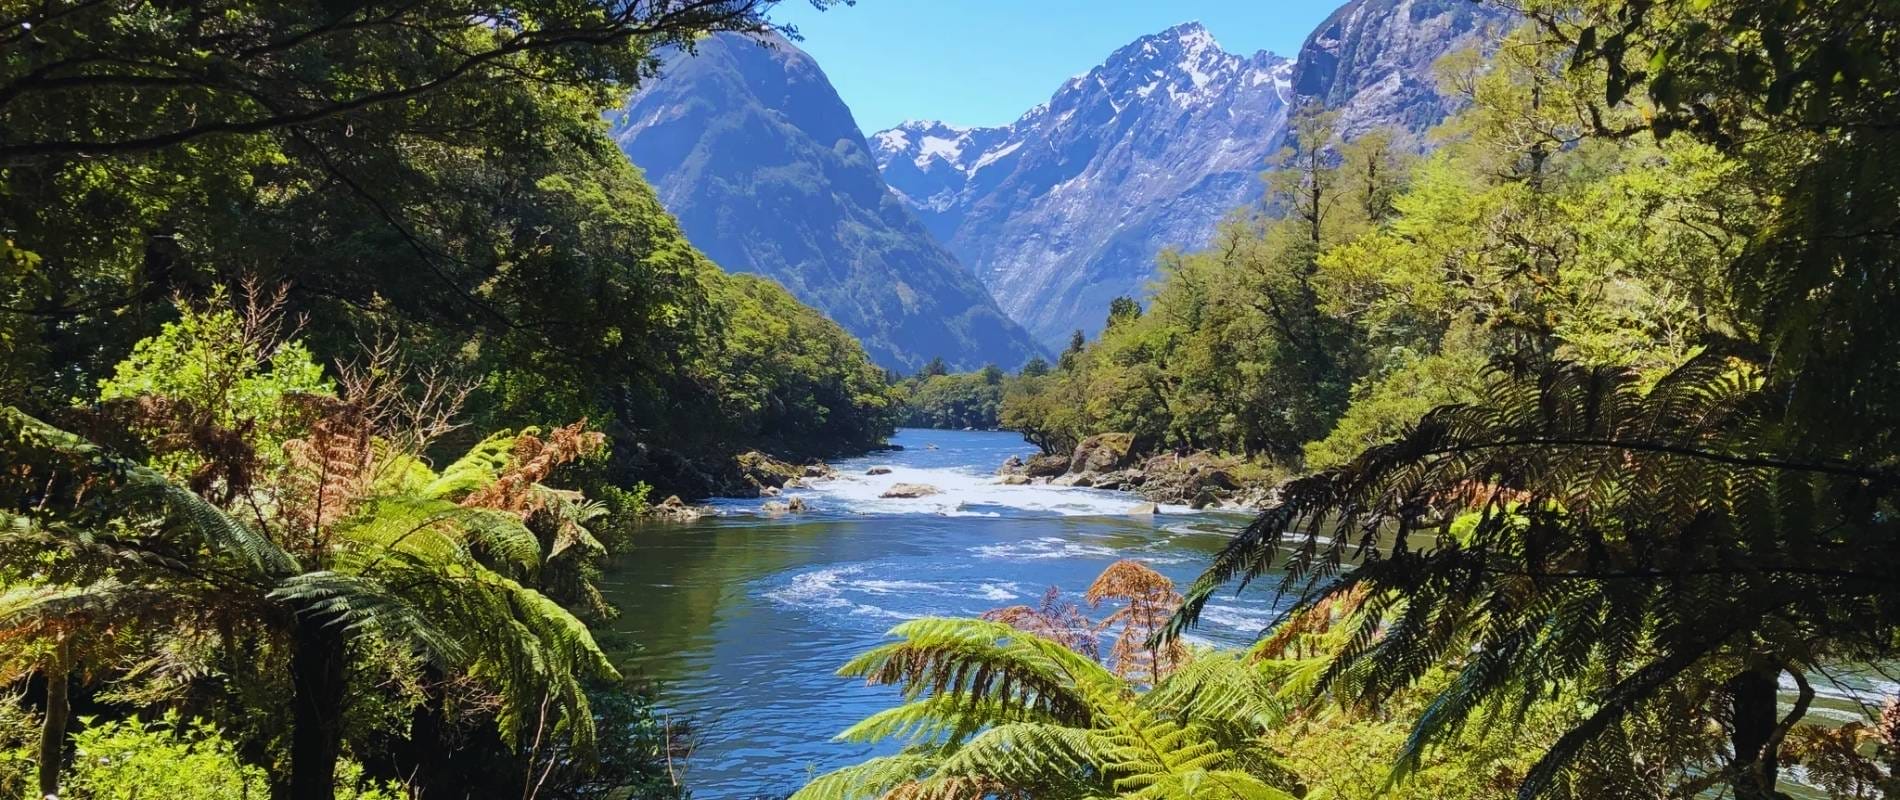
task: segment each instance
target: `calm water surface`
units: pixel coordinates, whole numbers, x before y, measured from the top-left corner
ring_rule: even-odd
[[[685,766],[686,784],[703,800],[781,795],[799,787],[810,774],[862,760],[871,749],[831,741],[836,732],[893,703],[895,692],[832,675],[848,658],[884,640],[885,631],[902,620],[929,615],[971,616],[1002,606],[1036,602],[1051,585],[1077,597],[1101,569],[1119,558],[1138,558],[1185,586],[1245,517],[1167,507],[1156,517],[1129,516],[1140,499],[1125,494],[1082,489],[999,485],[992,473],[1009,455],[1033,452],[1015,433],[905,430],[891,440],[906,450],[839,462],[841,478],[787,493],[802,496],[813,511],[798,516],[765,517],[759,499],[719,501],[720,516],[689,525],[655,527],[608,573],[605,589],[624,611],[614,628],[645,647],[642,668],[662,684],[664,706],[696,727],[696,750]],[[1197,637],[1208,642],[1244,644],[1272,619],[1268,591],[1211,603]],[[945,490],[940,496],[884,501],[876,496],[895,482],[923,482]],[[891,467],[890,475],[865,476],[871,466]]]

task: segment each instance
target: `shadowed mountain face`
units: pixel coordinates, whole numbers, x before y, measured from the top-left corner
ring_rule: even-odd
[[[1039,351],[1020,326],[1003,314],[984,287],[930,236],[911,209],[889,191],[852,116],[814,61],[782,38],[762,44],[729,34],[700,41],[696,54],[670,54],[662,77],[649,83],[609,120],[614,139],[657,189],[663,203],[678,218],[690,241],[726,270],[767,275],[859,337],[873,359],[889,368],[911,371],[938,355],[958,369],[993,363],[1012,369]]]

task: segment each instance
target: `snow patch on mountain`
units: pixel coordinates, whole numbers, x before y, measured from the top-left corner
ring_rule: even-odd
[[[888,184],[991,290],[1005,310],[1050,346],[1058,346],[1074,327],[1098,328],[1109,298],[1139,294],[1155,276],[1155,257],[1165,245],[1196,247],[1206,242],[1221,214],[1259,195],[1258,173],[1281,143],[1290,102],[1292,61],[1265,51],[1246,56],[1225,51],[1201,23],[1189,22],[1137,40],[1111,53],[1102,64],[1063,83],[1050,99],[1006,126],[964,128],[933,121],[908,121],[871,137],[872,150]]]

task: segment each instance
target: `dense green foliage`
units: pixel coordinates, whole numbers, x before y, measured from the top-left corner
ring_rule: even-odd
[[[603,550],[583,525],[600,511],[581,496],[541,484],[557,467],[601,446],[602,436],[571,428],[489,436],[437,472],[420,455],[449,427],[460,393],[431,384],[408,398],[400,364],[380,354],[325,381],[303,345],[279,340],[283,320],[254,297],[248,310],[180,308],[182,318],[139,346],[101,386],[101,405],[72,418],[139,458],[126,458],[8,408],[0,424],[9,466],[0,483],[8,499],[0,631],[26,647],[5,659],[10,670],[40,668],[59,678],[60,695],[48,694],[49,735],[65,724],[64,675],[104,669],[118,692],[158,703],[232,708],[219,722],[258,745],[288,741],[271,771],[293,796],[329,796],[345,740],[392,724],[378,717],[414,707],[439,716],[466,702],[512,748],[549,735],[584,753],[593,751],[595,730],[583,681],[617,677],[583,623],[549,595],[594,614],[587,562]],[[293,697],[290,718],[244,714],[245,698]],[[125,656],[152,659],[163,667],[117,667]],[[216,672],[225,679],[210,683],[189,677]],[[424,762],[408,775],[435,778]],[[199,759],[197,747],[184,747],[179,758]]]
[[[801,453],[868,445],[888,432],[903,394],[913,422],[955,427],[996,420],[1053,452],[1100,432],[1127,433],[1139,449],[1215,449],[1321,471],[1290,481],[1185,594],[1133,561],[1111,566],[1084,599],[1114,607],[1099,623],[1056,601],[973,620],[912,620],[843,672],[901,690],[902,703],[845,733],[900,750],[813,780],[801,797],[1641,798],[1706,796],[1778,800],[1790,764],[1839,795],[1888,798],[1900,791],[1900,704],[1856,726],[1813,725],[1805,713],[1835,664],[1888,664],[1900,655],[1900,403],[1900,163],[1900,20],[1887,0],[1532,0],[1518,31],[1440,65],[1443,84],[1468,102],[1420,155],[1385,131],[1341,141],[1327,113],[1302,113],[1261,208],[1238,210],[1204,252],[1172,254],[1150,300],[1117,299],[1102,336],[1018,373],[951,374],[940,361],[893,390],[850,338],[766,280],[727,277],[694,251],[601,132],[600,112],[649,69],[652,46],[764,25],[754,3],[300,4],[0,3],[0,652],[0,789],[97,796],[250,792],[316,800],[392,792],[579,797],[671,795],[672,733],[627,686],[586,625],[614,614],[594,587],[610,514],[646,504],[637,476],[663,477],[668,452],[715,453],[750,442]],[[1218,590],[1278,579],[1288,613],[1247,653],[1195,650],[1181,638]]]
[[[603,113],[655,70],[654,51],[718,31],[767,33],[766,2],[286,3],[21,2],[0,2],[0,522],[0,683],[32,691],[0,703],[0,788],[101,798],[137,795],[331,797],[399,779],[406,794],[577,797],[678,795],[666,765],[674,737],[595,645],[585,623],[613,615],[593,585],[606,539],[621,543],[649,488],[721,466],[745,447],[808,453],[862,450],[887,436],[896,413],[890,391],[855,340],[771,283],[727,275],[688,244],[647,185],[604,135]],[[541,483],[557,473],[597,498]]]
[[[1410,720],[1428,711],[1434,694],[1457,680],[1454,670],[1438,664],[1413,685],[1368,704],[1312,696],[1336,654],[1349,647],[1362,624],[1379,616],[1357,597],[1345,597],[1289,620],[1247,651],[1223,651],[1157,643],[1148,637],[1181,601],[1166,579],[1134,561],[1111,565],[1084,596],[1093,607],[1105,599],[1125,603],[1097,622],[1053,595],[1040,606],[999,609],[982,620],[929,619],[904,623],[890,631],[895,639],[850,661],[839,674],[901,687],[904,704],[875,714],[838,735],[842,741],[898,743],[902,750],[815,778],[794,797],[800,800],[936,797],[1324,798],[1328,800],[1476,800],[1509,798],[1542,749],[1552,745],[1583,711],[1565,698],[1540,699],[1518,713],[1491,708],[1441,747],[1423,755],[1402,782],[1389,780],[1392,754],[1405,748]],[[1711,764],[1719,736],[1710,728],[1685,723],[1695,712],[1681,708],[1679,716],[1649,720],[1653,734],[1637,741],[1645,763],[1606,758],[1594,778],[1565,786],[1560,797],[1660,797],[1673,782]],[[1116,652],[1103,659],[1096,642],[1130,619],[1155,621],[1123,630]]]
[[[1436,321],[1448,333],[1475,323],[1487,327],[1494,372],[1446,382],[1443,369],[1391,373],[1460,401],[1393,428],[1392,440],[1350,456],[1350,442],[1326,443],[1311,452],[1340,466],[1284,486],[1280,502],[1234,540],[1189,593],[1183,624],[1220,588],[1285,564],[1283,588],[1302,609],[1360,596],[1378,613],[1329,661],[1315,692],[1360,701],[1390,697],[1449,661],[1458,677],[1437,691],[1398,754],[1401,776],[1492,709],[1522,709],[1553,693],[1577,698],[1589,712],[1567,724],[1518,784],[1521,797],[1557,794],[1618,764],[1647,762],[1646,735],[1704,714],[1725,735],[1710,766],[1672,782],[1675,797],[1719,789],[1743,800],[1777,799],[1785,765],[1796,758],[1862,797],[1891,791],[1889,735],[1872,747],[1813,748],[1830,735],[1802,719],[1834,664],[1891,661],[1900,624],[1893,574],[1896,416],[1891,388],[1900,376],[1900,344],[1887,311],[1900,293],[1893,238],[1900,225],[1893,128],[1900,48],[1889,3],[1847,2],[1539,3],[1484,70],[1452,64],[1474,96],[1443,165],[1420,170],[1395,202],[1399,217],[1319,258],[1319,274],[1344,273],[1329,308],[1381,323],[1365,339]],[[1461,150],[1479,168],[1455,169]],[[1381,427],[1360,419],[1352,436]]]
[[[697,459],[759,446],[799,454],[864,448],[886,434],[894,412],[865,357],[838,330],[771,287],[729,277],[691,248],[637,172],[605,136],[600,114],[650,70],[652,49],[708,29],[762,30],[758,2],[630,4],[611,12],[591,3],[518,4],[489,11],[461,3],[370,4],[336,16],[322,3],[170,6],[117,3],[7,5],[7,40],[32,46],[0,46],[0,218],[8,245],[1,272],[1,399],[39,414],[85,395],[137,341],[172,317],[165,301],[176,295],[198,298],[247,278],[285,287],[313,351],[328,359],[382,336],[418,362],[479,380],[469,411],[482,428],[558,424],[585,416],[616,441],[617,478],[668,481],[669,469],[649,456],[669,449]],[[92,58],[105,47],[121,58],[148,53],[149,63]]]
[[[1735,167],[1707,146],[1675,139],[1665,144],[1586,141],[1537,161],[1535,181],[1508,154],[1529,124],[1514,112],[1528,93],[1509,70],[1450,64],[1447,83],[1470,82],[1473,107],[1441,129],[1442,144],[1430,157],[1404,155],[1382,131],[1334,147],[1329,115],[1307,116],[1280,168],[1269,174],[1271,208],[1237,213],[1206,251],[1168,256],[1148,309],[1113,309],[1105,332],[1046,379],[1023,385],[1004,406],[1004,423],[1059,451],[1093,432],[1132,432],[1146,448],[1215,449],[1325,467],[1393,435],[1433,406],[1468,399],[1493,358],[1527,353],[1658,370],[1681,360],[1696,334],[1732,324],[1712,265],[1734,254],[1738,235],[1707,236],[1712,219],[1747,220],[1748,207],[1718,182]]]
[[[980,371],[965,373],[947,374],[929,369],[898,384],[903,410],[901,424],[910,427],[988,430],[998,428],[1003,395],[1011,380],[996,365],[989,365]]]
[[[1158,770],[1124,781],[1097,728],[1038,733],[1032,747],[989,747],[988,740],[1037,719],[1084,664],[1016,656],[1028,634],[1053,647],[1057,629],[944,623],[897,628],[900,640],[846,668],[905,686],[913,705],[867,721],[940,762],[868,763],[876,795],[939,797],[952,777],[1000,794],[1077,794],[1143,797],[1270,796],[1216,777],[1238,767],[1273,787],[1345,797],[1726,797],[1779,800],[1793,762],[1804,781],[1844,797],[1894,797],[1897,706],[1845,727],[1807,716],[1820,687],[1843,664],[1892,663],[1900,636],[1895,519],[1900,341],[1890,310],[1900,298],[1900,142],[1891,121],[1900,110],[1900,19],[1882,2],[1552,0],[1523,4],[1523,25],[1485,51],[1446,59],[1440,79],[1469,105],[1432,135],[1430,155],[1412,156],[1380,132],[1340,142],[1325,114],[1306,114],[1260,208],[1239,212],[1207,251],[1172,257],[1145,311],[1119,304],[1099,341],[1070,348],[1055,371],[1006,393],[1002,418],[1048,449],[1063,450],[1091,432],[1127,431],[1149,447],[1217,448],[1326,470],[1281,486],[1277,502],[1219,553],[1157,645],[1186,631],[1217,591],[1273,580],[1293,606],[1247,660],[1272,689],[1230,674],[1216,690],[1289,703],[1247,742],[1211,744],[1173,731],[1153,737],[1148,768],[1178,763],[1200,771],[1186,782]],[[1219,730],[1220,712],[1157,705],[1181,673],[1115,690],[1181,731]],[[1125,734],[1119,718],[1092,710],[1080,718]],[[811,796],[853,796],[821,778]]]

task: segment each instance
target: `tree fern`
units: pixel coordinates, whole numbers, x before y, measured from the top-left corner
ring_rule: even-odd
[[[1459,663],[1459,675],[1425,711],[1398,759],[1401,773],[1485,707],[1524,705],[1560,686],[1587,693],[1598,709],[1552,749],[1523,784],[1526,797],[1554,787],[1580,754],[1673,690],[1716,691],[1696,677],[1706,670],[1753,672],[1803,669],[1819,656],[1877,657],[1889,651],[1896,627],[1878,608],[1890,601],[1890,544],[1899,534],[1891,498],[1900,481],[1885,468],[1853,464],[1764,436],[1786,409],[1747,365],[1709,352],[1650,386],[1632,372],[1559,363],[1508,366],[1474,404],[1435,410],[1398,441],[1372,449],[1345,467],[1290,482],[1281,499],[1232,540],[1189,591],[1169,633],[1191,625],[1216,591],[1280,571],[1279,591],[1295,599],[1291,620],[1354,594],[1366,598],[1360,620],[1333,649],[1310,689],[1372,699],[1408,687],[1442,662]],[[1794,639],[1763,635],[1770,622],[1804,632]]]
[[[1289,798],[1247,767],[1257,762],[1242,752],[1276,717],[1258,681],[1239,679],[1252,667],[1238,659],[1213,659],[1205,666],[1188,665],[1146,693],[1091,658],[1053,641],[997,621],[924,618],[897,626],[890,634],[898,639],[848,661],[839,674],[899,686],[907,703],[874,715],[841,734],[852,741],[902,740],[907,746],[903,756],[869,762],[817,778],[795,796],[801,800],[841,797],[1000,797]]]
[[[392,450],[371,447],[370,460],[346,464],[349,473],[407,476],[392,480],[325,477],[294,481],[256,505],[222,509],[158,474],[11,409],[0,409],[0,447],[10,468],[1,471],[11,538],[46,542],[93,575],[91,585],[27,597],[9,596],[0,615],[18,630],[30,619],[112,616],[106,600],[127,593],[170,601],[173,610],[222,609],[230,614],[225,630],[259,625],[271,636],[306,627],[403,644],[443,670],[467,674],[494,688],[499,701],[498,720],[508,735],[544,725],[580,750],[590,746],[595,732],[581,678],[615,675],[584,624],[558,604],[521,582],[541,569],[542,544],[525,522],[534,507],[556,508],[568,549],[598,546],[580,525],[592,511],[584,501],[528,483],[488,498],[508,508],[458,502],[511,475],[540,474],[586,438],[568,428],[566,450],[532,449],[519,436],[507,438],[509,456],[527,449],[540,459],[527,473],[494,461],[494,444],[485,441],[452,480],[415,481],[417,462]],[[280,513],[261,504],[297,501],[336,503],[332,510]],[[336,442],[309,446],[310,459],[329,459]],[[293,458],[285,470],[296,476],[308,468]],[[305,552],[302,565],[280,538]],[[417,494],[388,493],[421,485]]]

